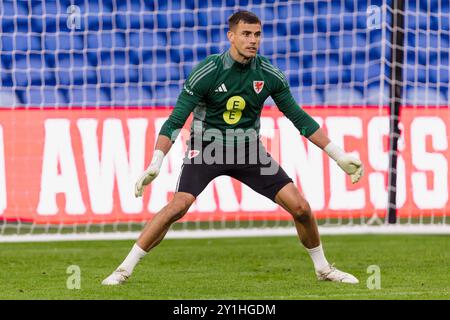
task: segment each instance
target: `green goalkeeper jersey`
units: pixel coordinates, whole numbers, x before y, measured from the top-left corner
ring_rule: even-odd
[[[260,115],[265,101],[270,95],[278,107],[288,119],[290,119],[302,135],[308,137],[320,127],[314,120],[298,106],[293,97],[286,79],[281,71],[272,65],[268,59],[258,55],[245,65],[234,60],[228,51],[222,54],[211,55],[194,68],[184,85],[183,89],[178,98],[175,108],[160,130],[160,135],[164,135],[174,141],[189,115],[193,112],[193,119],[191,127],[191,137],[202,136],[204,140],[218,140],[226,143],[240,141],[240,138],[250,139],[259,137]],[[235,138],[229,139],[230,135]]]

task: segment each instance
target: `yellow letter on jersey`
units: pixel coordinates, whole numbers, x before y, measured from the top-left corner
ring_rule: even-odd
[[[232,96],[234,97],[229,98],[227,102],[226,107],[227,110],[223,113],[223,117],[225,122],[231,125],[236,124],[241,119],[242,115],[242,110],[245,108],[246,104],[244,99],[240,96]]]

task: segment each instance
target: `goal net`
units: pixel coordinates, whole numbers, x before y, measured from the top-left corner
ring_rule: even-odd
[[[149,162],[159,129],[172,110],[183,84],[193,67],[208,55],[228,50],[227,18],[237,10],[249,10],[258,15],[263,22],[263,39],[259,54],[267,57],[285,73],[298,104],[315,118],[336,144],[360,157],[365,165],[365,177],[356,185],[320,150],[305,140],[269,99],[262,113],[261,124],[262,140],[308,200],[318,220],[322,233],[381,232],[449,232],[448,174],[449,64],[449,2],[442,0],[406,0],[404,12],[404,54],[399,147],[396,184],[397,224],[386,225],[388,172],[389,112],[392,61],[393,1],[371,0],[314,1],[206,0],[148,1],[141,0],[17,1],[5,0],[0,3],[1,62],[0,113],[0,241],[31,239],[134,238],[142,228],[172,197],[181,167],[185,136],[179,137],[164,162],[159,177],[147,188],[143,198],[134,198],[134,183]],[[185,217],[171,228],[171,236],[203,236],[281,234],[295,234],[290,215],[276,205],[229,177],[219,177],[207,186]]]

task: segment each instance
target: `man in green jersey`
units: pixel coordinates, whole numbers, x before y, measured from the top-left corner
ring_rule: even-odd
[[[135,196],[142,196],[144,188],[156,178],[164,157],[168,153],[191,111],[194,115],[191,127],[191,136],[174,197],[145,227],[129,254],[118,268],[101,283],[105,285],[115,285],[123,283],[130,277],[135,266],[150,250],[160,243],[172,224],[184,216],[193,202],[211,180],[220,175],[228,175],[243,182],[257,192],[277,203],[292,215],[299,238],[311,257],[318,279],[348,283],[359,283],[353,275],[341,271],[329,264],[324,255],[316,222],[308,203],[284,171],[265,149],[259,138],[260,117],[264,102],[270,95],[283,113],[307,139],[323,150],[351,177],[352,183],[357,183],[363,174],[363,165],[359,160],[350,156],[332,142],[313,119],[298,106],[292,96],[285,76],[264,57],[257,55],[261,37],[261,22],[257,16],[247,11],[239,11],[229,18],[229,30],[227,34],[231,48],[224,53],[209,56],[194,69],[186,81],[171,115],[161,128],[150,165],[136,183]]]

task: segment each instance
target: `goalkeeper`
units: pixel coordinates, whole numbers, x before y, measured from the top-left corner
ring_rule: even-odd
[[[125,282],[131,275],[135,266],[147,253],[161,242],[172,224],[184,216],[193,202],[211,180],[221,175],[227,175],[239,180],[278,204],[292,215],[299,239],[310,255],[318,279],[348,283],[359,283],[353,275],[340,271],[328,263],[321,245],[317,224],[308,203],[285,172],[264,148],[259,139],[260,114],[265,100],[270,96],[283,113],[307,139],[326,152],[351,178],[352,183],[358,182],[363,174],[363,165],[359,160],[352,157],[332,143],[316,122],[298,106],[292,96],[287,82],[282,72],[271,64],[269,60],[257,54],[261,38],[261,22],[257,16],[247,11],[239,11],[229,18],[229,30],[227,34],[231,48],[224,53],[209,56],[194,69],[187,80],[171,115],[161,128],[150,165],[138,180],[135,187],[135,196],[141,197],[145,187],[157,177],[164,157],[168,152],[189,115],[193,111],[194,117],[191,127],[191,135],[175,193],[173,199],[148,222],[128,255],[119,267],[103,281],[103,285],[116,285]]]

